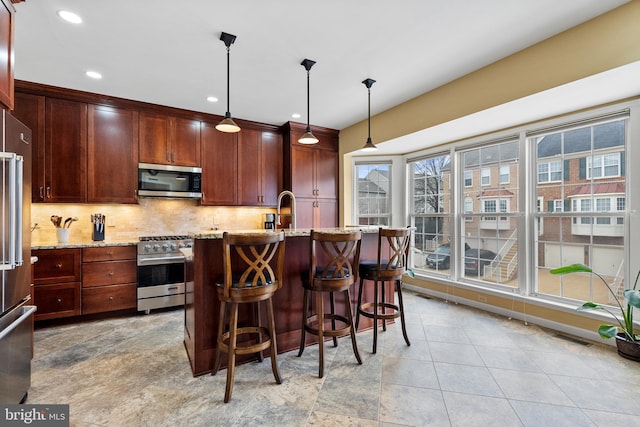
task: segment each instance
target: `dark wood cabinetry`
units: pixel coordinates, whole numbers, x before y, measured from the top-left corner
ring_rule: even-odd
[[[238,168],[238,134],[223,133],[215,129],[215,124],[203,123],[202,128],[202,197],[201,204],[207,205],[235,206],[238,202],[237,180]]]
[[[167,116],[162,114],[148,113],[142,112],[140,116],[140,146],[139,161],[145,163],[200,167],[200,160],[201,152],[201,126],[200,121]]]
[[[136,289],[137,274],[136,269],[136,246],[114,246],[112,247],[86,248],[82,249],[82,314],[89,314],[135,308],[137,304]]]
[[[299,144],[298,140],[305,130],[305,126],[297,123],[288,123],[283,127],[284,141],[285,188],[290,190],[295,194],[297,201],[297,227],[301,228],[316,227],[334,227],[338,225],[338,135],[337,131],[313,128],[313,132],[319,140],[318,144],[308,145]]]
[[[14,103],[14,63],[14,18],[15,10],[9,0],[0,0],[0,106],[9,110],[13,109]]]
[[[42,320],[79,315],[81,311],[81,249],[52,249],[50,250],[34,250],[33,255],[38,257],[38,261],[33,267],[33,277],[34,281],[33,294],[33,300],[38,309],[35,314],[35,320]]]
[[[249,129],[244,129],[240,132],[238,144],[238,204],[245,206],[276,206],[278,193],[281,187],[282,177],[282,137],[278,133]]]
[[[45,124],[44,171],[41,171],[44,176],[44,183],[37,185],[44,187],[37,192],[44,195],[44,201],[50,203],[82,203],[87,201],[86,157],[87,151],[87,104],[85,103],[52,98],[45,98]]]
[[[45,96],[16,92],[13,115],[31,129],[32,133],[32,202],[44,202],[45,192],[45,178],[44,174],[45,156],[45,129],[44,125],[45,115]]]
[[[89,105],[88,124],[88,153],[87,160],[88,182],[88,193],[87,202],[92,203],[137,203],[136,193],[138,181],[137,169],[138,149],[138,112],[126,109],[96,105]]]

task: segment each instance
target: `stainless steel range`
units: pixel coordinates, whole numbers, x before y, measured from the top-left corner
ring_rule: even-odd
[[[186,248],[192,248],[193,240],[187,236],[149,236],[140,238],[137,250],[137,274],[138,278],[137,299],[137,309],[148,314],[151,309],[184,305],[185,299],[184,257],[179,249]]]

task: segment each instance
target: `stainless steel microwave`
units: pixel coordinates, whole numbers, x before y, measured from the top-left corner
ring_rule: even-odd
[[[167,165],[144,163],[139,163],[138,168],[138,196],[149,197],[192,198],[202,198],[201,181],[202,169],[197,167],[190,167]]]

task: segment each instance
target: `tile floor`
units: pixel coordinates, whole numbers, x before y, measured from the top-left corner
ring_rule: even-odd
[[[27,403],[70,404],[71,426],[359,426],[640,426],[640,364],[620,358],[613,347],[597,344],[585,345],[557,337],[555,332],[449,302],[426,298],[405,290],[408,330],[412,345],[407,348],[397,323],[379,334],[378,354],[371,354],[372,331],[357,334],[363,365],[356,364],[348,338],[341,340],[337,349],[327,342],[325,378],[317,378],[318,346],[310,346],[299,359],[296,351],[280,355],[278,361],[284,383],[275,385],[268,360],[238,366],[232,401],[223,404],[226,370],[215,376],[192,377],[183,344],[182,310],[175,310],[121,318],[36,329],[32,385]]]

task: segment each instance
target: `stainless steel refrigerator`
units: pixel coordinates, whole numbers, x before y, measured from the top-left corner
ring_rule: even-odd
[[[1,144],[0,148],[1,172],[0,240],[2,261],[1,265],[0,304],[0,402],[5,404],[20,403],[26,400],[31,380],[32,336],[32,316],[37,307],[30,305],[31,261],[30,219],[31,201],[31,130],[4,110],[1,110],[0,132]]]

